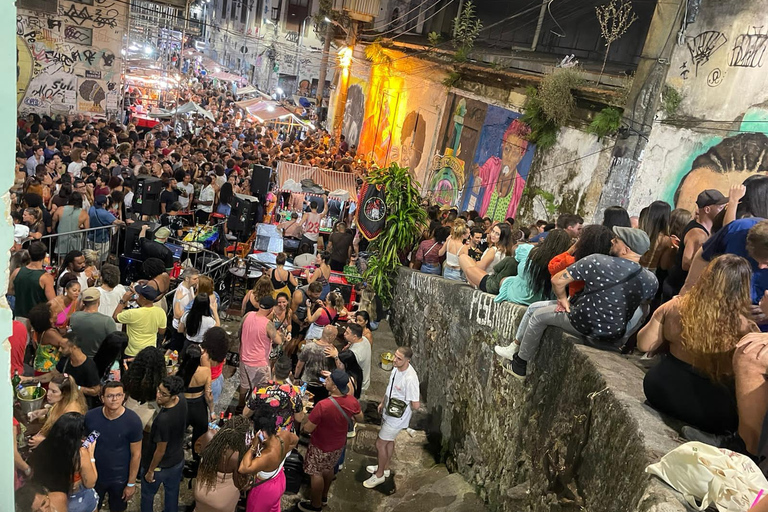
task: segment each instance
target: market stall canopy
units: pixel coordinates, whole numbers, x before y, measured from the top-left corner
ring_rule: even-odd
[[[293,113],[275,101],[265,100],[258,98],[247,100],[234,103],[239,107],[245,110],[250,115],[257,118],[261,122],[269,121],[278,118],[289,116]]]
[[[171,111],[171,113],[176,114],[195,113],[200,114],[209,119],[215,122],[215,119],[213,115],[210,111],[204,109],[200,106],[195,103],[190,101],[182,105]]]
[[[336,199],[357,201],[357,189],[355,177],[352,173],[328,170],[279,161],[277,170],[279,190],[289,192],[299,193],[298,189],[294,190],[293,186],[286,187],[287,183],[296,184],[301,184],[303,180],[310,179],[329,192],[329,197]],[[300,193],[318,195],[310,191]]]
[[[223,71],[217,71],[219,72],[214,72],[208,75],[209,77],[224,81],[238,82],[242,80],[242,77],[234,74]],[[210,68],[204,63],[203,65],[210,71]]]
[[[244,95],[256,93],[260,92],[254,87],[250,85],[240,88],[238,88],[236,92],[237,95]]]

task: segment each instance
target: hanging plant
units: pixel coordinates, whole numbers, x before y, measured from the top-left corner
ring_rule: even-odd
[[[365,180],[372,185],[383,186],[385,190],[385,200],[388,212],[382,233],[372,244],[373,256],[369,259],[368,266],[363,277],[387,307],[391,302],[397,271],[401,264],[400,255],[411,250],[419,238],[427,218],[425,210],[420,206],[421,199],[418,183],[414,181],[407,167],[401,167],[395,162],[388,167],[379,169],[372,169]]]
[[[597,135],[598,139],[601,139],[606,136],[614,133],[621,127],[622,113],[619,109],[611,107],[606,107],[595,115],[587,130],[590,133]]]

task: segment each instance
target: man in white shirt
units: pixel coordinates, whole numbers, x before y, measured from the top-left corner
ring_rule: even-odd
[[[382,424],[376,444],[378,456],[378,465],[367,466],[366,470],[373,475],[362,484],[367,488],[373,488],[383,483],[390,474],[388,468],[394,452],[395,438],[400,431],[408,427],[413,410],[417,410],[420,406],[419,395],[419,380],[415,370],[409,363],[413,353],[410,347],[399,347],[395,353],[394,368],[391,374],[385,395],[378,407],[379,411],[382,415]],[[387,413],[393,398],[405,403],[404,408],[398,418]]]
[[[363,331],[361,326],[350,322],[347,326],[344,336],[345,341],[349,344],[349,350],[353,352],[357,361],[363,372],[363,381],[361,384],[361,393],[364,393],[369,388],[371,368],[371,345],[369,341],[361,335]]]
[[[195,213],[196,219],[199,224],[205,224],[208,220],[213,208],[213,204],[215,197],[215,192],[212,183],[213,181],[211,176],[204,176],[204,187],[201,191],[199,199],[197,201],[197,208]]]
[[[120,271],[117,266],[103,262],[101,269],[102,284],[98,289],[101,295],[98,311],[103,314],[112,317],[115,310],[120,300],[127,290],[120,282]],[[117,324],[117,331],[122,329],[122,324]]]
[[[178,198],[178,202],[181,204],[183,210],[187,210],[189,206],[191,200],[194,196],[194,187],[191,183],[191,176],[189,173],[185,173],[182,183],[177,183],[177,189],[181,192]]]

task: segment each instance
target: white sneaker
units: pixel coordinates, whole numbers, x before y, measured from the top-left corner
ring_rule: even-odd
[[[514,355],[518,353],[520,346],[519,344],[512,342],[509,346],[505,347],[499,346],[495,346],[494,349],[495,353],[501,357],[509,360],[513,359]]]
[[[366,471],[371,474],[375,475],[378,469],[378,465],[370,465],[366,467]],[[384,476],[385,478],[389,477],[391,473],[389,469],[384,471]]]
[[[386,481],[386,476],[378,477],[376,475],[372,475],[372,476],[363,482],[364,487],[371,489],[376,487]]]

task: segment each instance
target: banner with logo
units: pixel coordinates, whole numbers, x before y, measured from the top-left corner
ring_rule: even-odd
[[[388,212],[385,199],[385,191],[383,185],[374,185],[364,182],[359,193],[356,215],[357,225],[363,235],[367,240],[371,241],[377,238],[383,230]]]

